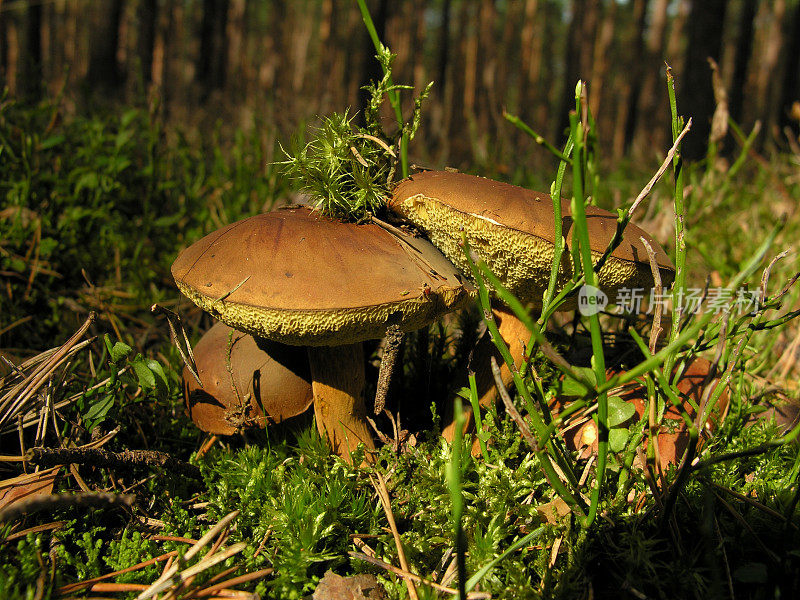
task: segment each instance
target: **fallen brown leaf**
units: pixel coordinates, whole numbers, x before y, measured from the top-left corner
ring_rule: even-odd
[[[320,581],[312,596],[313,600],[383,600],[386,596],[384,591],[374,576],[366,574],[361,574],[348,577],[340,576],[329,570]]]
[[[10,480],[0,482],[0,511],[13,503],[39,496],[47,496],[52,493],[55,479],[61,467],[53,469],[49,469]]]

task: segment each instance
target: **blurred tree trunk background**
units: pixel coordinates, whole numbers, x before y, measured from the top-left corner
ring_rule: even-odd
[[[420,88],[432,79],[436,85],[426,107],[424,126],[411,152],[418,163],[442,166],[512,168],[515,161],[534,152],[531,142],[502,120],[503,110],[520,115],[531,127],[557,144],[562,143],[577,79],[585,80],[606,160],[630,157],[653,160],[669,146],[670,134],[664,75],[667,62],[675,73],[681,113],[694,119],[694,129],[684,144],[687,157],[703,157],[715,107],[709,58],[717,62],[729,99],[731,117],[747,130],[761,121],[760,148],[784,147],[787,133],[798,131],[800,92],[800,0],[369,0],[370,9],[381,37],[396,54],[394,81]],[[35,100],[60,94],[64,110],[77,112],[117,103],[144,104],[157,97],[166,117],[207,131],[220,126],[269,127],[274,137],[284,139],[318,116],[350,107],[354,113],[363,109],[363,85],[382,75],[354,0],[331,0],[0,0],[0,83],[12,96]]]

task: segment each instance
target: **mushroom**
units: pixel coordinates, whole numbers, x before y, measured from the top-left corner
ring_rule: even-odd
[[[540,307],[549,282],[554,252],[554,214],[551,196],[508,184],[456,172],[427,171],[411,176],[397,185],[388,204],[390,209],[404,217],[425,233],[434,245],[462,271],[469,274],[469,267],[462,248],[462,234],[466,237],[476,255],[483,260],[509,291],[524,303]],[[645,238],[654,250],[663,286],[669,286],[674,278],[674,267],[661,246],[639,227],[629,223],[621,242],[598,272],[599,288],[611,298],[622,288],[651,288],[653,280],[648,254],[639,237]],[[617,219],[615,214],[587,205],[586,217],[593,260],[598,261],[616,233]],[[502,306],[496,306],[493,311],[501,324],[501,334],[509,345],[516,363],[521,362],[525,339],[529,334],[516,317]],[[561,199],[562,234],[565,238],[564,252],[561,257],[557,281],[558,290],[574,276],[570,252],[573,232],[570,201]],[[489,358],[496,352],[490,340],[485,338],[479,343],[475,356],[480,372],[488,372]],[[479,378],[485,382],[483,389],[479,389],[481,406],[485,406],[497,399],[492,378],[487,375]],[[506,364],[499,360],[504,384],[508,386],[513,378]],[[444,435],[450,440],[453,436],[453,423],[446,413]],[[566,299],[560,310],[573,310],[577,305],[574,297]],[[471,411],[467,409],[467,419],[471,420]]]
[[[283,344],[237,331],[219,321],[205,333],[194,348],[194,355],[201,386],[186,367],[183,372],[184,394],[188,414],[200,430],[213,434],[230,435],[251,427],[277,423],[305,412],[311,406],[313,397],[307,353],[301,348]]]
[[[461,245],[463,232],[475,252],[512,293],[523,301],[539,307],[548,284],[554,252],[554,222],[551,196],[508,184],[460,173],[429,171],[408,177],[397,185],[389,202],[390,208],[407,219],[425,233],[437,248],[465,273],[470,273]],[[644,237],[653,248],[664,286],[674,279],[674,267],[665,252],[649,235],[636,225],[631,224],[626,228],[623,241],[614,251],[598,273],[599,287],[610,296],[622,288],[651,287],[653,282],[648,256],[640,237]],[[617,224],[616,214],[587,205],[586,213],[591,249],[595,262],[599,259],[614,236]],[[572,221],[569,200],[562,199],[562,232],[566,239],[565,251],[562,256],[557,284],[560,288],[573,277],[572,264],[568,250],[572,240]],[[577,308],[573,297],[564,310]]]
[[[375,447],[367,424],[364,400],[365,374],[361,341],[383,337],[388,325],[397,324],[404,332],[420,328],[467,302],[472,289],[452,264],[427,241],[371,224],[346,223],[325,217],[306,208],[295,208],[258,215],[232,224],[205,237],[183,251],[172,265],[172,274],[181,292],[210,314],[234,328],[286,344],[306,346],[309,358],[317,427],[337,454],[349,461],[351,452],[362,442],[369,450]]]

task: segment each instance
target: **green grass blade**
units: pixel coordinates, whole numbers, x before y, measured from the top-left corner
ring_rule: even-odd
[[[402,134],[400,150],[401,155],[400,159],[402,178],[408,177],[409,173],[408,160],[408,135],[405,131],[404,122],[399,96],[395,88],[390,76],[387,81],[389,89],[388,94],[389,100],[394,110],[399,129],[403,132]],[[371,17],[365,0],[356,0],[358,4],[364,22],[377,53],[380,54],[384,50],[384,46],[380,40]]]
[[[529,533],[515,542],[500,555],[489,562],[476,572],[466,583],[465,589],[468,592],[472,590],[490,570],[512,553],[529,542],[542,534],[546,530],[546,526],[542,526]]]

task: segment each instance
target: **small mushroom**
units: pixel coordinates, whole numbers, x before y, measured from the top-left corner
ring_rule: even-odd
[[[336,453],[348,460],[359,443],[375,448],[366,419],[364,396],[365,379],[362,340],[382,338],[389,324],[397,324],[404,332],[420,328],[466,303],[472,290],[454,266],[428,242],[370,224],[355,224],[329,219],[304,207],[270,212],[239,221],[206,236],[182,252],[173,264],[172,273],[181,292],[210,314],[234,328],[286,344],[306,346],[309,355],[317,427]]]
[[[462,234],[466,237],[473,251],[520,301],[539,308],[548,285],[555,251],[554,239],[555,235],[553,205],[550,196],[501,182],[455,172],[427,171],[409,177],[397,185],[388,204],[390,209],[406,218],[426,234],[437,248],[466,274],[470,271],[462,246]],[[612,298],[623,288],[651,289],[653,280],[648,254],[639,237],[646,239],[654,251],[663,286],[668,287],[674,279],[674,267],[661,246],[639,227],[629,223],[622,241],[598,272],[599,288]],[[588,205],[586,215],[592,255],[595,262],[601,257],[616,232],[617,216],[612,213]],[[493,379],[489,374],[488,366],[491,355],[500,358],[487,335],[476,348],[475,356],[481,405],[486,406],[498,399]],[[515,361],[519,366],[528,332],[511,311],[499,305],[494,307],[495,316],[500,322],[500,332],[509,346]],[[574,276],[570,251],[574,231],[569,200],[561,199],[562,235],[565,239],[557,280],[557,291]],[[453,438],[452,407],[447,407],[443,433],[448,440]],[[503,361],[498,360],[504,385],[509,386],[513,376]],[[566,299],[560,310],[572,310],[578,306],[574,297]],[[467,408],[467,424],[471,422],[471,410]]]
[[[661,469],[665,470],[672,464],[677,464],[681,459],[689,443],[690,438],[688,430],[679,409],[667,401],[661,427],[658,433],[658,453]],[[711,365],[707,358],[695,357],[686,366],[676,383],[677,392],[684,398],[683,409],[696,422],[698,417],[692,405],[702,406],[705,390],[709,385],[712,391],[720,382],[720,376],[715,376],[707,383]],[[582,450],[586,453],[596,453],[598,448],[596,424],[591,419],[587,421],[581,420],[576,426],[568,427],[563,433],[568,450]],[[700,429],[699,446],[718,427],[727,412],[729,401],[729,392],[727,388],[722,391],[715,407],[711,410],[705,409],[705,422]],[[637,381],[625,387],[617,395],[623,400],[632,404],[635,409],[634,421],[648,418],[644,413],[647,394],[646,386]],[[552,409],[557,413],[564,409],[569,403],[567,399],[562,398],[557,400]],[[618,369],[608,373],[611,375],[625,372]]]
[[[194,348],[194,357],[202,387],[185,367],[183,374],[185,399],[188,413],[198,428],[205,432],[222,435],[231,435],[248,428],[281,422],[304,412],[311,406],[313,397],[307,353],[302,348],[283,344],[237,331],[219,321],[205,333]]]

